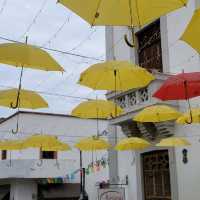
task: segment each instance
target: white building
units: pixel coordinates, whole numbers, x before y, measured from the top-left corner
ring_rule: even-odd
[[[183,69],[185,72],[200,71],[200,58],[196,51],[184,42],[179,40],[191,18],[194,10],[199,1],[190,0],[188,6],[162,17],[151,24],[135,31],[136,48],[129,48],[124,41],[124,34],[128,33],[128,29],[120,27],[106,27],[106,40],[107,60],[129,60],[139,65],[148,67],[148,70],[152,70],[157,79],[146,88],[119,93],[116,98],[118,103],[125,109],[125,114],[117,118],[110,121],[110,130],[113,130],[111,138],[115,137],[114,125],[118,127],[117,137],[124,137],[128,135],[143,137],[154,140],[158,137],[167,137],[172,135],[185,136],[192,143],[191,147],[171,149],[163,148],[157,148],[153,147],[142,152],[137,152],[133,154],[129,152],[109,152],[111,162],[110,167],[110,181],[114,183],[121,183],[128,174],[129,182],[127,186],[123,186],[126,191],[126,200],[198,200],[200,197],[200,192],[199,188],[200,182],[200,162],[198,158],[200,147],[200,138],[199,125],[194,125],[178,126],[175,122],[157,123],[137,123],[132,120],[135,114],[147,106],[162,103],[170,105],[182,111],[188,110],[186,102],[181,101],[165,102],[161,102],[156,99],[152,98],[152,95],[166,79],[170,73],[181,73]],[[191,101],[194,107],[199,106],[199,99],[197,98]],[[107,93],[107,99],[114,99],[114,93]]]
[[[29,149],[18,151],[7,152],[3,151],[1,153],[0,168],[0,200],[29,200],[36,199],[77,200],[80,192],[80,179],[78,169],[80,168],[79,151],[72,147],[72,151],[66,152],[42,152],[38,149]],[[50,134],[57,136],[62,141],[68,143],[71,147],[83,137],[94,135],[97,133],[96,126],[96,120],[79,119],[74,117],[65,115],[21,111],[5,119],[4,118],[0,124],[0,133],[1,139],[22,139],[34,134]],[[98,172],[92,173],[86,176],[86,190],[88,193],[90,199],[95,199],[97,191],[96,182],[106,181],[108,178],[108,167],[102,168]],[[92,157],[92,153],[83,153],[83,167],[87,168],[88,164],[101,158],[107,158],[107,153],[105,152],[95,153]],[[107,122],[103,120],[100,120],[99,125],[100,132],[107,130]],[[47,184],[47,182],[51,182],[56,180],[64,182],[60,180],[65,180],[64,184]],[[12,130],[16,129],[17,120],[18,121],[19,129],[17,134],[12,134]]]

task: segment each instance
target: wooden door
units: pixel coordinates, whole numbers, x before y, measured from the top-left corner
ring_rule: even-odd
[[[160,151],[155,151],[142,154],[143,172],[144,192],[144,199],[147,200],[171,200],[171,190],[170,179],[169,158],[168,151],[166,150],[158,150]]]

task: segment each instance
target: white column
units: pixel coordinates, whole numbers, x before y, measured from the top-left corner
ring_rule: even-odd
[[[195,5],[196,9],[200,8],[200,0],[195,0]]]
[[[37,200],[37,183],[31,180],[13,180],[11,183],[10,196],[10,200]]]
[[[116,183],[114,184],[118,183],[119,176],[118,175],[118,155],[117,151],[116,151],[112,149],[111,148],[108,152],[109,164],[109,177],[110,183]],[[109,125],[108,127],[109,133],[108,139],[110,144],[113,146],[117,145],[116,144],[116,140],[115,139],[117,136],[117,127],[113,125]]]

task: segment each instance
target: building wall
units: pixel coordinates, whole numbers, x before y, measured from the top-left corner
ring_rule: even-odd
[[[69,144],[72,148],[72,150],[67,152],[58,152],[58,163],[60,159],[60,164],[66,160],[66,163],[73,160],[73,167],[65,169],[67,175],[75,170],[79,169],[79,151],[73,147],[75,143],[82,138],[88,136],[94,135],[97,133],[96,126],[96,120],[84,120],[72,117],[67,117],[51,115],[29,114],[20,114],[18,119],[19,121],[19,132],[14,135],[11,132],[12,129],[16,129],[17,116],[11,118],[0,125],[0,135],[1,139],[22,139],[29,136],[33,134],[50,134],[57,136],[60,140]],[[86,187],[91,199],[95,199],[96,192],[96,188],[95,184],[99,181],[106,181],[108,178],[108,168],[104,168],[99,172],[91,174],[86,177]],[[20,161],[18,160],[22,160],[22,168],[24,163],[25,163],[30,159],[35,160],[39,160],[39,149],[26,149],[28,150],[16,151],[11,151],[11,158],[14,164],[15,160]],[[87,167],[88,164],[92,162],[92,153],[86,151],[83,155],[83,167]],[[93,158],[94,161],[102,157],[103,156],[107,157],[107,151],[103,151],[98,153],[94,153]],[[99,120],[99,126],[100,132],[101,132],[107,129],[107,122],[103,120]],[[50,164],[49,165],[50,169],[46,165],[46,170],[53,170],[52,171],[52,176],[59,173],[59,169],[51,169]],[[34,166],[39,169],[33,173],[39,173],[35,175],[38,177],[41,170],[35,165]],[[60,173],[63,174],[61,165]],[[8,160],[9,158],[10,152],[8,152]],[[55,163],[54,159],[51,164]],[[6,161],[0,161],[1,163]],[[28,172],[24,174],[29,174]]]
[[[191,18],[194,10],[196,1],[194,0],[190,0],[188,5],[186,8],[180,9],[161,18],[162,50],[163,56],[164,73],[180,73],[184,70],[185,72],[200,71],[200,62],[198,53],[184,42],[179,40]],[[184,200],[188,199],[195,200],[199,199],[200,195],[200,191],[198,187],[200,184],[200,177],[199,173],[200,163],[198,157],[200,146],[200,140],[199,125],[195,125],[181,126],[175,125],[175,130],[174,134],[180,136],[185,136],[191,142],[191,146],[186,148],[188,151],[188,163],[184,164],[182,161],[183,157],[182,152],[183,148],[170,149],[171,178],[172,190],[172,200]],[[122,182],[125,176],[129,175],[129,185],[125,186],[126,190],[126,200],[144,200],[143,196],[143,192],[141,168],[140,152],[137,152],[135,158],[131,152],[118,152],[118,172],[119,180]],[[135,49],[132,49],[125,45],[123,38],[124,33],[128,32],[126,28],[115,27],[112,31],[114,40],[112,43],[114,55],[117,60],[126,59],[134,62],[137,60],[135,56]],[[188,109],[188,105],[183,101],[178,104],[180,110],[184,112]],[[195,107],[199,106],[199,98],[191,100],[193,106]],[[122,41],[118,41],[120,37]],[[152,151],[150,149],[146,151]]]

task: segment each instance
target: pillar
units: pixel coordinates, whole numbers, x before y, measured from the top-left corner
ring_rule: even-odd
[[[11,182],[10,195],[10,200],[37,200],[37,183],[32,180],[14,180]]]

